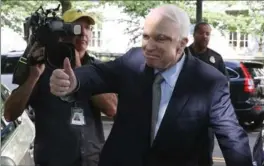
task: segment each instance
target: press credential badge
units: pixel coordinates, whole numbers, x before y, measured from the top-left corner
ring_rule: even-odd
[[[78,107],[73,107],[72,110],[71,124],[74,125],[85,125],[85,120],[84,116],[83,109]]]

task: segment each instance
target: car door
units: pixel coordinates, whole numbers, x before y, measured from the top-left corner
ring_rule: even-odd
[[[2,112],[1,119],[1,156],[6,156],[10,158],[14,161],[16,165],[34,165],[32,153],[32,144],[34,140],[35,134],[35,128],[32,122],[29,118],[25,112],[16,121],[8,122],[4,119],[3,114],[4,108],[3,106],[5,101],[10,94],[10,90],[5,86],[1,84],[1,114]]]
[[[239,77],[240,77],[239,73],[233,69],[229,67],[226,67],[226,69],[228,73],[230,84],[230,97],[233,105],[236,106],[235,100],[236,102],[238,99],[238,95],[236,95],[242,92],[240,91],[244,88],[243,87],[240,83]]]

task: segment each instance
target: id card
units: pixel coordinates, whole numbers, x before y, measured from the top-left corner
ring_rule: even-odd
[[[73,107],[71,110],[72,114],[71,119],[71,124],[74,125],[84,125],[86,124],[85,121],[83,110],[82,108],[77,107]]]

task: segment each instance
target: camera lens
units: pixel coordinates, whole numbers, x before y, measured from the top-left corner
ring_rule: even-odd
[[[72,65],[74,66],[75,62],[75,53],[74,46],[72,44],[66,43],[58,43],[55,45],[53,45],[53,47],[48,49],[47,56],[48,59],[47,60],[50,66],[52,66],[54,68],[61,68],[63,67],[63,63],[65,58],[68,57]]]

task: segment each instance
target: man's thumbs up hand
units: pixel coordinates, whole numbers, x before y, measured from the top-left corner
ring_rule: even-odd
[[[77,86],[77,82],[76,77],[71,66],[70,62],[68,58],[65,58],[64,63],[64,69],[58,69],[54,70],[50,79],[50,89],[51,93],[57,96],[61,97],[69,94],[73,92],[73,91]]]
[[[64,60],[63,67],[66,74],[70,77],[70,76],[74,76],[74,73],[70,63],[69,58],[66,57]]]

